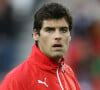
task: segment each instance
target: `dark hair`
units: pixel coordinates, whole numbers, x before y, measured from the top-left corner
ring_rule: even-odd
[[[39,35],[40,31],[40,30],[42,26],[43,20],[52,19],[60,19],[64,17],[66,21],[69,25],[69,29],[71,32],[72,28],[72,17],[69,11],[70,10],[66,8],[60,4],[56,3],[48,3],[50,4],[45,4],[35,13],[34,20],[34,25],[33,29],[36,29]]]

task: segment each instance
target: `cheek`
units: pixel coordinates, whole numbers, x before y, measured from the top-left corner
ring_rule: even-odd
[[[67,44],[69,44],[69,43],[71,39],[69,36],[67,36],[64,38],[64,42]]]
[[[41,37],[40,42],[45,48],[49,46],[50,45],[50,41],[48,37],[46,35],[45,37]]]
[[[48,41],[48,37],[43,37],[42,40],[43,43],[46,44],[47,44],[49,40]]]
[[[70,37],[66,37],[65,39],[64,37],[64,43],[63,41],[64,49],[67,50],[68,49],[70,40]]]

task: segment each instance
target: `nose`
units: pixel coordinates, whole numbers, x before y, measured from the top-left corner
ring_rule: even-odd
[[[61,34],[59,30],[56,30],[55,34],[54,35],[55,40],[61,40],[62,38]]]

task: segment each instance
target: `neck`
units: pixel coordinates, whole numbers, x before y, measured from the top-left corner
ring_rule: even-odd
[[[59,63],[61,60],[61,58],[57,57],[53,58],[50,59],[52,60]]]

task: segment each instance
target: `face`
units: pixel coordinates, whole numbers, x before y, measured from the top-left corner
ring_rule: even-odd
[[[65,53],[67,51],[70,39],[69,25],[68,24],[65,20],[66,19],[62,18],[60,19],[54,19],[44,20],[43,23],[42,27],[40,31],[40,35],[38,35],[35,31],[35,34],[33,33],[35,41],[38,41],[38,45],[40,50],[47,56],[53,60],[57,61],[62,58],[62,57]]]

